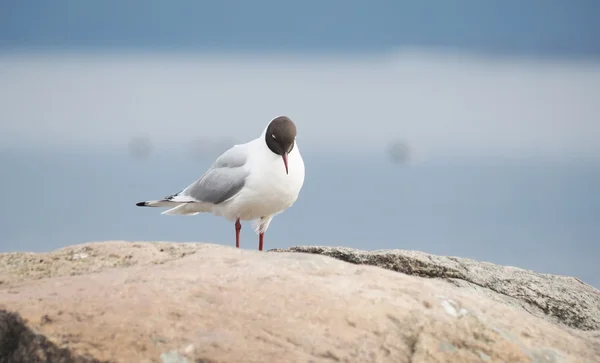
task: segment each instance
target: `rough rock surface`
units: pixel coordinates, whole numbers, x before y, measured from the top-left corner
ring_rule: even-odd
[[[484,288],[466,288],[447,281],[408,275],[373,266],[352,264],[326,256],[294,252],[268,253],[207,244],[105,242],[75,246],[44,254],[0,253],[0,309],[20,314],[39,340],[48,338],[48,352],[63,348],[63,362],[83,362],[89,358],[113,362],[166,362],[170,363],[233,362],[600,362],[600,333],[594,330],[582,330],[548,321],[523,310],[520,306],[491,298]],[[20,362],[7,356],[15,354],[17,347],[35,347],[30,333],[13,333],[15,326],[23,331],[14,315],[0,312],[0,362]]]
[[[398,250],[365,251],[343,247],[295,246],[285,250],[277,249],[270,251],[311,253],[333,257],[350,263],[372,265],[411,275],[443,279],[457,286],[476,290],[495,300],[519,307],[534,315],[581,330],[600,330],[600,291],[576,278],[564,276],[538,273],[520,268],[505,266],[464,258],[437,256],[416,251]]]
[[[30,328],[26,326],[24,321],[18,314],[0,310],[0,363],[38,363],[53,362],[76,363],[104,363],[95,359],[73,355],[68,349],[58,347],[42,335],[34,333]]]

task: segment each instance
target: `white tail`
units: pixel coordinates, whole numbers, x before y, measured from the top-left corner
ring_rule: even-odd
[[[152,207],[171,207],[176,206],[182,204],[179,202],[175,202],[167,200],[156,200],[152,201],[148,201],[140,202],[136,203],[137,206]]]
[[[198,203],[187,203],[185,204],[180,204],[177,206],[173,208],[167,210],[161,213],[161,214],[166,215],[195,215],[199,213],[200,213],[198,209]]]

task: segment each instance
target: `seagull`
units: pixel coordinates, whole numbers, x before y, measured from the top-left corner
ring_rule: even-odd
[[[179,192],[157,200],[146,201],[135,203],[141,207],[169,207],[160,214],[171,215],[196,215],[200,213],[211,213],[225,218],[235,223],[236,239],[236,248],[240,247],[241,221],[254,220],[254,230],[259,236],[259,251],[263,250],[264,236],[274,216],[291,207],[297,199],[304,182],[305,172],[304,162],[296,141],[296,124],[288,116],[280,116],[271,120],[260,136],[246,143],[234,145],[218,157],[200,178]]]

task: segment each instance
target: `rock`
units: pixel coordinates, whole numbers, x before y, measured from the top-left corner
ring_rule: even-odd
[[[108,242],[74,246],[49,253],[36,254],[0,253],[0,309],[18,313],[31,331],[72,356],[61,361],[72,362],[79,358],[113,362],[206,362],[586,362],[600,362],[600,331],[584,330],[549,321],[526,311],[519,305],[492,298],[483,287],[476,289],[440,279],[413,276],[365,264],[352,264],[326,256],[294,252],[267,253],[208,244],[186,244]],[[0,330],[0,362],[19,362],[5,356],[15,353],[14,344],[5,345],[6,330]],[[0,318],[0,327],[22,326],[14,316],[5,312]]]
[[[0,310],[0,363],[42,363],[49,362],[72,363],[103,363],[96,359],[83,357],[74,355],[67,349],[58,347],[43,336],[35,333],[29,328],[18,314],[9,312],[5,310]]]
[[[600,291],[576,278],[549,274],[542,274],[515,267],[501,266],[490,263],[464,258],[438,256],[415,251],[396,250],[366,251],[342,247],[295,246],[286,250],[276,249],[269,251],[286,252],[297,252],[317,254],[333,257],[350,263],[371,265],[411,275],[442,279],[462,288],[473,289],[493,299],[522,309],[536,316],[580,330],[600,330]]]

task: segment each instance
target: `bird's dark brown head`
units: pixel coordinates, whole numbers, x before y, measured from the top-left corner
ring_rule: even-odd
[[[272,120],[267,128],[265,135],[265,141],[269,149],[274,153],[282,156],[286,170],[286,174],[288,172],[287,155],[293,150],[295,142],[296,132],[296,127],[292,120],[285,116],[281,116]]]

